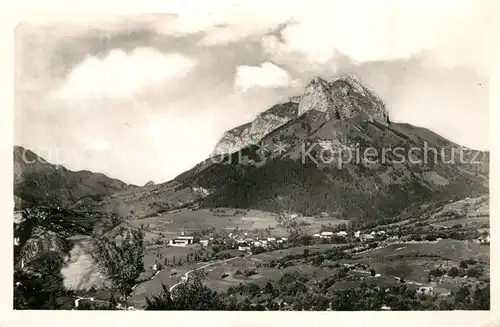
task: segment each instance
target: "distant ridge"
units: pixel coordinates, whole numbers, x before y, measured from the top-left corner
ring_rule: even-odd
[[[57,206],[68,206],[79,200],[98,201],[109,194],[134,188],[138,186],[127,184],[117,179],[114,179],[100,173],[95,173],[88,171],[71,171],[60,165],[55,165],[50,163],[30,150],[19,146],[14,146],[14,197],[16,209],[38,205]]]

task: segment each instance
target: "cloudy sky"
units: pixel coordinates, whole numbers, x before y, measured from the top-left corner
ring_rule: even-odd
[[[298,93],[313,76],[329,79],[345,73],[354,73],[379,94],[386,103],[392,121],[409,123],[428,128],[456,142],[473,148],[488,149],[488,110],[491,32],[494,22],[493,12],[486,1],[455,1],[448,2],[410,2],[390,1],[384,6],[362,2],[325,2],[324,6],[273,8],[233,5],[220,6],[207,10],[181,10],[174,13],[99,17],[75,20],[62,17],[48,21],[26,21],[16,29],[16,86],[15,143],[30,148],[51,162],[60,163],[71,169],[87,169],[104,173],[130,183],[143,184],[150,180],[160,182],[168,180],[207,157],[224,131],[248,121],[274,104]]]

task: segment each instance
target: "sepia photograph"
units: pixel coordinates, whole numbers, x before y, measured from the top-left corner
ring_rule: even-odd
[[[491,310],[490,261],[490,80],[493,41],[488,38],[496,24],[490,1],[420,2],[326,2],[312,5],[274,7],[261,5],[239,4],[187,8],[176,12],[151,12],[21,20],[14,31],[15,91],[13,114],[13,271],[13,310],[215,311],[487,311]]]

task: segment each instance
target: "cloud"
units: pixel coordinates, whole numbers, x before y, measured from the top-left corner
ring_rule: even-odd
[[[96,151],[104,151],[109,150],[109,149],[111,146],[111,144],[107,141],[103,139],[89,139],[86,141],[88,149]]]
[[[312,64],[321,65],[339,55],[345,55],[357,63],[406,59],[413,57],[425,52],[431,63],[440,65],[446,62],[448,66],[466,65],[482,73],[488,73],[490,61],[488,57],[491,41],[487,36],[494,25],[494,17],[486,4],[468,1],[438,2],[421,1],[417,3],[411,2],[387,1],[387,6],[372,2],[354,1],[347,4],[334,2],[322,8],[304,8],[293,15],[294,24],[289,24],[281,30],[281,40],[271,36],[262,39],[261,43],[265,51],[277,62],[285,61],[292,62],[290,56],[302,55]]]
[[[251,88],[257,87],[268,88],[290,87],[297,83],[291,77],[287,71],[270,62],[265,62],[259,66],[238,66],[235,79],[235,89],[245,91]]]
[[[164,35],[172,35],[183,36],[198,33],[204,33],[199,43],[201,45],[223,45],[253,37],[257,40],[263,35],[269,33],[291,18],[290,12],[283,10],[273,10],[251,6],[235,5],[237,6],[228,6],[212,10],[196,11],[190,10],[189,13],[179,15],[176,19],[155,25],[157,32]]]
[[[82,98],[102,98],[129,97],[141,92],[147,88],[162,82],[179,79],[189,73],[196,65],[196,61],[179,53],[163,53],[153,48],[143,47],[134,49],[130,54],[122,50],[114,49],[104,58],[94,57],[88,57],[73,69],[67,76],[65,81],[55,91],[52,95],[57,98],[67,99]]]

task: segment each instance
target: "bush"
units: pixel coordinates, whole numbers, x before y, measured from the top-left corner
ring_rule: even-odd
[[[459,276],[460,272],[458,268],[457,267],[453,267],[448,271],[447,275],[450,277],[455,277]]]
[[[429,242],[435,241],[437,240],[437,236],[432,234],[428,234],[430,235],[426,235],[425,240],[427,241],[431,241]]]
[[[480,276],[482,273],[481,269],[478,268],[478,267],[475,267],[467,269],[467,275],[468,277],[472,277],[476,278]]]
[[[312,265],[315,266],[319,266],[323,263],[324,259],[323,255],[319,254],[321,255],[315,255],[317,256],[313,257],[312,261]]]
[[[252,254],[258,254],[262,253],[266,251],[262,246],[258,246],[252,249]]]
[[[422,241],[422,239],[421,235],[420,235],[416,234],[418,235],[413,235],[412,238],[414,241]]]
[[[429,275],[437,277],[440,277],[444,275],[445,273],[445,271],[438,268],[434,268],[436,269],[432,269],[429,273]]]
[[[244,272],[244,276],[247,277],[257,274],[257,271],[253,269],[246,269]]]

